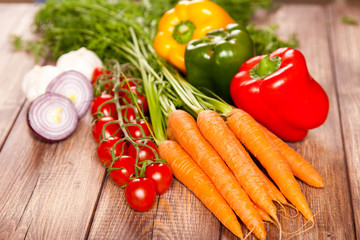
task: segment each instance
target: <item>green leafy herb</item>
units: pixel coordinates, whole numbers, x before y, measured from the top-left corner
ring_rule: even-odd
[[[284,47],[289,47],[294,48],[298,46],[298,42],[296,38],[296,34],[294,34],[290,35],[289,40],[287,41],[280,40],[278,36],[275,31],[278,27],[277,25],[266,26],[262,27],[256,27],[252,24],[248,24],[250,25],[247,25],[247,30],[251,36],[254,42],[257,56],[258,55],[267,54],[272,52],[279,48]]]
[[[227,11],[232,18],[236,21],[240,23],[244,23],[248,21],[253,15],[258,8],[269,9],[273,8],[273,4],[271,0],[212,0]]]
[[[36,58],[45,57],[52,59],[56,59],[64,53],[84,47],[95,52],[102,59],[117,59],[121,64],[126,60],[117,50],[119,44],[131,40],[131,37],[128,30],[129,25],[136,24],[141,27],[146,36],[153,39],[157,31],[157,24],[163,13],[177,4],[178,0],[140,0],[136,1],[130,0],[113,1],[109,0],[48,0],[35,16],[34,24],[41,37],[38,41],[24,41],[18,37],[13,37],[13,43],[16,48],[33,52]],[[218,4],[228,11],[231,16],[239,22],[248,20],[257,8],[270,8],[272,4],[271,0],[213,0]],[[288,42],[279,40],[275,32],[273,27],[262,29],[249,25],[248,29],[255,42],[257,51],[260,54],[268,53],[278,47],[287,46],[296,46],[296,41],[294,37]]]
[[[347,16],[343,16],[342,18],[342,22],[347,24],[354,25],[358,25],[358,21],[355,19],[351,18]]]

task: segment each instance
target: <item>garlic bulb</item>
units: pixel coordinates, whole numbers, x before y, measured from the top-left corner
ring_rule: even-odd
[[[75,51],[71,51],[65,54],[61,55],[58,59],[56,64],[62,71],[75,70],[82,73],[83,74],[91,81],[94,69],[98,67],[100,68],[103,66],[102,62],[98,56],[93,52],[89,50],[84,47],[81,48]]]
[[[55,66],[48,65],[44,66],[35,65],[24,77],[22,83],[22,89],[25,94],[27,99],[30,101],[45,93],[47,87],[52,80],[61,73],[61,70],[59,69]]]

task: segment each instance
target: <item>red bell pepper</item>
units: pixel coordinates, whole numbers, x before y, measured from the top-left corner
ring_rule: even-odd
[[[274,133],[284,140],[289,141],[298,141],[303,139],[307,134],[309,129],[315,128],[324,123],[327,117],[329,109],[329,101],[326,93],[322,87],[309,74],[304,56],[300,51],[289,48],[281,48],[266,56],[258,56],[250,59],[241,66],[239,71],[232,80],[230,88],[230,94],[236,106],[241,109],[247,112]]]

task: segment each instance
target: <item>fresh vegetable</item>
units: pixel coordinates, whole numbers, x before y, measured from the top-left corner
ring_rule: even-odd
[[[129,205],[134,209],[138,211],[146,211],[150,209],[154,203],[155,202],[156,194],[155,187],[152,180],[149,178],[142,177],[144,178],[137,178],[133,180],[128,183],[125,189],[125,198]]]
[[[92,112],[95,122],[93,129],[93,133],[95,140],[99,142],[98,149],[98,155],[99,159],[104,165],[109,173],[111,178],[115,184],[125,189],[125,198],[131,207],[139,211],[147,211],[154,203],[156,194],[162,194],[166,192],[171,185],[172,175],[171,170],[159,156],[157,146],[152,140],[152,131],[151,124],[148,122],[146,113],[139,106],[139,102],[134,101],[136,96],[142,90],[142,83],[141,79],[127,78],[124,72],[120,71],[120,66],[114,59],[102,71],[93,84],[95,94],[99,94],[94,100],[92,104]],[[143,102],[146,102],[146,96],[141,95]],[[116,115],[117,119],[110,117]]]
[[[138,157],[138,161],[141,162],[147,160],[153,160],[157,158],[158,150],[158,149],[155,143],[152,141],[148,139],[144,139],[146,140],[137,140],[134,142],[142,144],[138,145],[138,150],[134,145],[130,145],[128,151],[128,155],[134,157],[135,159],[137,155]]]
[[[48,86],[45,92],[52,93],[57,93],[62,95],[70,99],[73,103],[77,111],[79,119],[81,118],[86,114],[90,107],[91,103],[93,99],[93,92],[92,87],[90,83],[82,73],[73,70],[69,70],[62,73],[52,80]]]
[[[231,98],[229,89],[232,78],[238,71],[242,63],[254,56],[254,48],[252,40],[245,27],[239,24],[232,23],[232,24],[227,25],[225,29],[219,29],[208,32],[206,36],[200,39],[193,40],[188,43],[185,52],[186,79],[193,85],[196,87],[200,87],[207,88],[214,92],[227,102],[231,102]]]
[[[127,147],[125,141],[121,140],[119,137],[115,136],[113,137],[109,137],[100,143],[97,148],[97,152],[98,158],[103,165],[107,167],[109,167],[113,161],[113,154],[114,156],[115,157],[119,157],[122,155],[126,155],[127,153]]]
[[[111,178],[115,184],[121,187],[123,187],[131,181],[131,177],[135,174],[135,169],[136,159],[130,156],[124,155],[122,155],[119,159],[114,162],[108,170]]]
[[[125,107],[121,108],[121,113],[123,120],[125,123],[136,122],[137,116],[136,110],[135,106],[123,106]]]
[[[118,118],[117,114],[116,105],[113,100],[113,97],[109,94],[101,94],[94,99],[91,104],[91,112],[94,118],[99,119],[105,117],[113,117],[114,119]]]
[[[181,108],[185,109],[195,116],[201,111],[208,108],[213,108],[226,117],[230,106],[226,105],[219,106],[216,99],[206,97],[200,92],[183,82],[182,77],[171,67],[162,61],[154,52],[152,46],[152,29],[149,24],[149,16],[140,11],[134,9],[132,3],[125,11],[119,11],[118,6],[126,6],[124,2],[107,4],[101,0],[96,2],[81,0],[76,2],[65,0],[60,2],[49,0],[41,14],[38,15],[40,29],[46,36],[39,44],[48,44],[55,56],[64,49],[73,48],[77,46],[93,46],[99,53],[113,57],[102,57],[102,59],[111,58],[116,58],[122,62],[129,62],[134,65],[144,82],[144,87],[150,110],[150,116],[156,142],[160,143],[166,136],[165,132],[169,110],[175,108]],[[115,93],[114,98],[119,97]],[[139,16],[146,16],[138,19]],[[56,38],[52,36],[62,36]],[[151,92],[156,94],[149,94]]]
[[[219,220],[222,224],[230,230],[233,234],[243,240],[243,236],[241,228],[236,216],[229,205],[216,188],[209,177],[206,174],[194,161],[184,149],[177,143],[173,141],[164,141],[159,145],[160,156],[165,159],[166,159],[175,177],[193,192],[204,204]]]
[[[92,74],[91,83],[94,84],[97,79],[98,81],[98,78],[106,74],[110,74],[110,72],[109,71],[105,71],[101,68],[100,67],[96,67],[93,72]]]
[[[186,72],[185,67],[184,57],[186,45],[191,39],[198,39],[206,35],[209,31],[225,27],[230,23],[235,23],[235,21],[229,16],[227,12],[220,7],[215,3],[211,1],[205,0],[192,1],[182,0],[172,9],[166,12],[160,20],[159,25],[158,32],[154,40],[154,47],[159,56],[165,59],[175,66],[183,72]]]
[[[239,71],[234,77],[231,83],[230,92],[233,100],[237,107],[247,112],[271,131],[281,138],[287,141],[298,141],[303,139],[307,134],[309,129],[315,128],[323,124],[327,117],[329,109],[329,101],[325,91],[311,76],[308,72],[305,59],[300,51],[288,48],[282,48],[274,52],[269,56],[257,56],[245,62],[241,67]]]
[[[98,143],[108,138],[108,137],[112,137],[116,136],[120,138],[122,137],[122,132],[120,128],[118,123],[116,123],[114,118],[110,117],[103,117],[95,122],[92,129],[92,133],[95,141]]]
[[[139,107],[138,111],[142,111],[145,115],[148,113],[148,105],[147,100],[144,94],[140,89],[139,91],[139,86],[134,85],[134,83],[130,82],[129,83],[130,87],[126,84],[125,83],[121,85],[121,91],[119,92],[120,104],[124,105],[131,104],[135,105],[135,102]]]
[[[146,177],[152,179],[154,184],[155,188],[157,194],[162,194],[166,192],[170,187],[173,179],[171,170],[167,164],[159,163],[153,163],[146,167],[145,176]]]
[[[264,221],[274,223],[274,222],[271,218],[267,213],[266,211],[265,211],[255,204],[254,205],[254,206],[256,210],[260,216]]]
[[[28,123],[33,132],[43,140],[51,142],[59,141],[64,139],[68,137],[75,132],[78,122],[78,118],[76,110],[72,102],[67,98],[61,95],[52,93],[45,93],[32,101],[28,109],[27,117]]]
[[[61,70],[55,66],[48,65],[44,66],[35,65],[24,77],[22,83],[22,89],[25,94],[25,95],[29,102],[33,101],[33,100],[46,92],[46,89],[49,84],[54,78],[60,74],[61,74]]]
[[[267,191],[271,198],[272,199],[277,202],[282,204],[287,205],[288,203],[286,199],[273,183],[267,178],[264,174],[253,161],[248,162],[251,164],[252,164],[262,182],[262,185],[264,185]],[[176,141],[176,139],[174,135],[172,134],[171,129],[172,128],[168,128],[167,131],[167,135],[169,140]],[[263,210],[262,215],[264,215],[263,212],[267,213]],[[263,220],[268,220],[263,218]],[[260,211],[257,208],[258,212]]]
[[[134,139],[138,139],[148,137],[152,136],[151,135],[151,125],[143,120],[141,120],[135,123],[130,123],[126,124],[126,131],[129,135],[131,137]]]
[[[275,145],[271,141],[255,120],[248,114],[242,110],[238,109],[234,109],[230,113],[227,119],[228,125],[230,128],[244,145],[259,161],[280,189],[280,190],[284,195],[304,216],[307,220],[314,221],[313,216],[306,200],[301,190],[299,185],[296,181],[289,165],[283,158]]]
[[[64,71],[75,70],[85,75],[89,82],[92,80],[93,73],[95,68],[100,68],[103,66],[102,62],[98,56],[92,51],[88,50],[86,47],[82,47],[77,50],[73,51],[71,51],[62,55],[57,59],[56,66],[64,72]]]
[[[286,161],[287,161],[292,171],[295,176],[311,186],[316,187],[320,187],[318,188],[324,187],[324,183],[321,176],[311,164],[293,149],[274,134],[266,128],[262,126],[263,131],[268,135],[271,140],[276,146],[278,150]]]
[[[191,115],[184,111],[180,110],[176,110],[171,113],[168,119],[171,130],[176,139],[184,149],[204,171],[207,174],[221,194],[229,204],[234,211],[240,218],[247,228],[253,230],[253,233],[260,239],[266,239],[266,233],[264,225],[261,218],[255,209],[253,204],[236,179],[233,174],[211,145],[205,139],[198,128],[194,119]]]
[[[249,196],[255,204],[263,209],[277,222],[278,222],[276,206],[272,202],[272,200],[267,192],[262,180],[258,175],[258,173],[250,162],[252,162],[251,158],[244,148],[232,132],[227,126],[224,120],[214,111],[206,110],[199,113],[197,120],[197,124],[201,132],[205,138],[213,147],[226,163],[231,170],[241,186]]]

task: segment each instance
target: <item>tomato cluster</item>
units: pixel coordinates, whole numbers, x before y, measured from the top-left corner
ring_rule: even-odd
[[[94,87],[94,91],[101,89],[101,93],[93,100],[91,107],[91,112],[94,119],[94,124],[92,130],[93,137],[98,144],[97,153],[99,161],[108,169],[110,177],[115,184],[125,189],[125,199],[132,208],[139,211],[146,211],[151,208],[156,198],[156,194],[163,194],[168,190],[172,182],[172,173],[169,167],[159,157],[158,149],[155,143],[151,138],[152,126],[146,119],[148,112],[148,106],[146,98],[142,91],[141,81],[136,79],[125,79],[121,77],[115,80],[110,71],[104,71],[100,69],[94,69],[92,82]],[[145,119],[140,117],[145,115]]]

